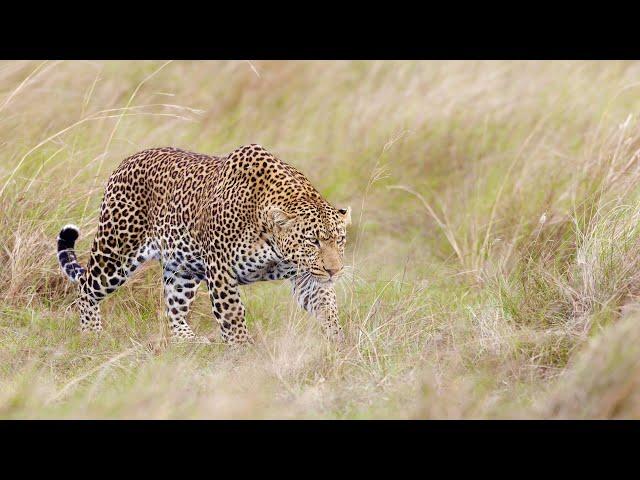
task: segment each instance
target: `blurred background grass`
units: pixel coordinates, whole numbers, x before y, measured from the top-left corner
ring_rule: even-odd
[[[12,61],[0,63],[0,416],[10,418],[408,418],[637,417],[639,354],[632,342],[640,333],[635,311],[640,284],[638,218],[640,64],[636,62],[462,62],[355,61],[221,62]],[[337,350],[323,339],[316,324],[291,301],[287,284],[271,283],[249,286],[243,291],[250,327],[258,339],[255,349],[235,353],[222,346],[167,346],[158,265],[148,265],[102,306],[106,332],[99,338],[79,336],[74,287],[60,275],[55,256],[55,238],[63,223],[80,225],[79,257],[86,262],[104,186],[111,171],[123,158],[145,148],[168,145],[220,155],[246,143],[258,143],[304,172],[332,204],[354,208],[346,256],[352,272],[340,285],[341,320],[348,333],[347,347]],[[217,335],[204,287],[200,292],[192,319],[197,332]]]

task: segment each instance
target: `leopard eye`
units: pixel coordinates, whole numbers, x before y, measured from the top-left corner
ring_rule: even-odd
[[[320,246],[320,242],[318,238],[312,237],[307,237],[306,239],[307,241],[315,246],[319,247]]]

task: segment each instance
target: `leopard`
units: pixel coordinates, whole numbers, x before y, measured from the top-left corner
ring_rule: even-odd
[[[213,313],[223,343],[230,345],[254,344],[254,339],[248,330],[244,306],[240,296],[240,287],[257,282],[284,280],[290,281],[292,294],[299,306],[317,319],[326,337],[339,343],[344,342],[344,331],[340,324],[336,296],[336,284],[343,274],[347,227],[351,224],[351,208],[337,208],[331,205],[299,170],[275,156],[258,144],[243,145],[226,155],[209,155],[171,147],[150,148],[127,157],[117,166],[107,181],[99,212],[99,220],[86,267],[80,264],[74,249],[80,230],[73,224],[64,225],[57,238],[57,255],[61,271],[78,286],[76,304],[79,311],[81,332],[102,332],[100,303],[119,288],[147,261],[156,260],[161,264],[164,301],[170,341],[210,343],[209,337],[195,334],[188,321],[188,315],[201,283],[206,285]]]

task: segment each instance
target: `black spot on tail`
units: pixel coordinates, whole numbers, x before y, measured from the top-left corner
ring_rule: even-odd
[[[79,233],[77,229],[73,227],[64,227],[61,231],[58,237],[58,251],[74,248],[76,240],[78,239]]]

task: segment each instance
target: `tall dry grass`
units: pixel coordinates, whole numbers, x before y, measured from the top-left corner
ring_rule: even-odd
[[[640,102],[640,64],[629,62],[196,62],[1,62],[0,68],[0,416],[7,418],[374,418],[637,417],[637,350],[633,346],[638,291],[640,136],[636,116]],[[352,205],[354,224],[348,234],[347,261],[352,267],[340,287],[341,320],[349,338],[341,350],[325,342],[311,319],[292,304],[287,286],[274,283],[247,287],[244,292],[250,327],[259,341],[253,349],[234,353],[221,346],[173,346],[166,343],[158,266],[148,265],[102,306],[107,331],[99,338],[78,335],[73,288],[60,274],[55,257],[55,238],[61,225],[72,222],[81,226],[80,259],[85,262],[105,181],[122,158],[146,147],[168,145],[218,154],[255,141],[304,171],[334,205]],[[197,331],[215,333],[205,290],[200,291],[192,318]]]

